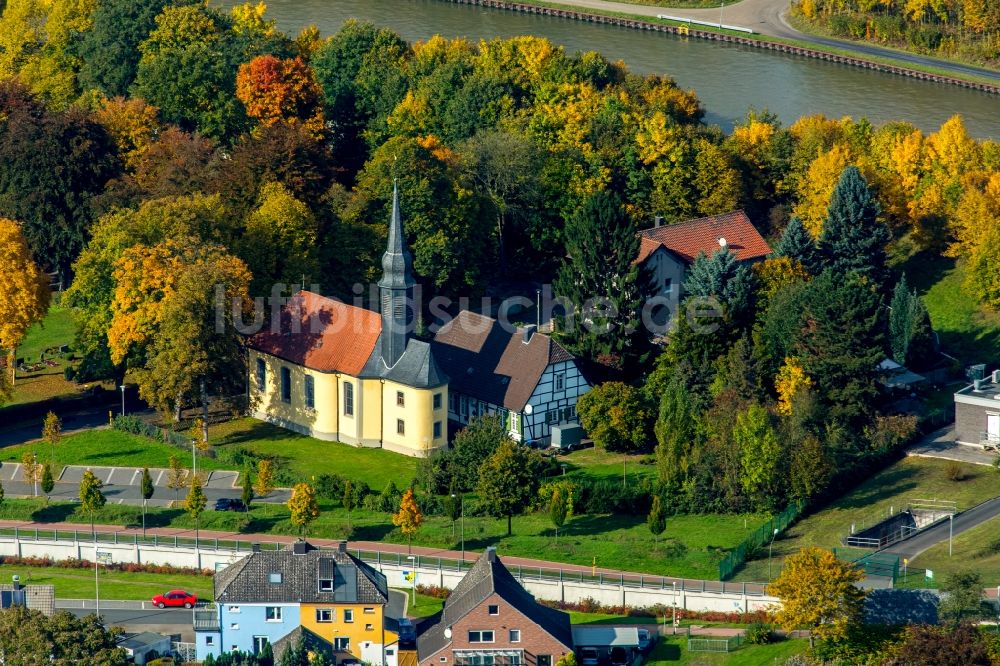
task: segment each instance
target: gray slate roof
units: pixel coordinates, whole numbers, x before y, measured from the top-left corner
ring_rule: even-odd
[[[386,379],[416,388],[434,388],[445,385],[449,380],[436,361],[429,343],[411,338],[408,342],[403,354],[392,368],[387,368],[381,356],[381,336],[386,334],[383,330],[376,342],[374,350],[360,373],[361,378],[372,378],[376,377]]]
[[[425,621],[423,630],[418,637],[418,657],[421,661],[451,644],[451,639],[444,636],[445,629],[453,625],[495,593],[571,651],[573,647],[573,637],[568,613],[541,605],[526,591],[501,562],[493,548],[489,548],[463,578],[446,600],[441,612]]]
[[[388,589],[385,576],[360,560],[341,550],[320,550],[307,543],[304,554],[296,553],[291,549],[253,553],[216,574],[214,580],[215,598],[218,603],[356,603],[385,604],[388,599]],[[325,577],[332,576],[335,588],[331,591],[319,591],[320,572]],[[271,573],[281,573],[281,583],[271,583]]]

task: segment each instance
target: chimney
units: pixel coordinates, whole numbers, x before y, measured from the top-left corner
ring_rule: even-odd
[[[487,548],[485,554],[486,558],[488,562],[497,562],[496,548],[491,546],[491,547]]]
[[[992,374],[992,383],[996,384],[1000,384],[1000,370],[994,370]]]
[[[536,330],[535,325],[528,325],[523,329],[522,336],[522,344],[529,344],[532,337]]]
[[[14,591],[19,591],[22,587],[20,583],[20,576],[16,574],[12,576],[12,586]]]
[[[305,555],[308,551],[308,545],[306,541],[301,540],[295,542],[292,549],[294,555]]]
[[[974,391],[978,392],[982,391],[982,387],[983,381],[982,379],[974,379]]]
[[[346,554],[347,552],[347,541],[345,540],[338,542],[338,544],[337,549],[339,553]]]
[[[258,542],[253,542],[251,545],[251,552],[253,553],[257,553],[261,552],[261,544]]]
[[[658,215],[654,217],[654,228],[658,228],[662,226],[663,222],[663,217],[659,215]]]

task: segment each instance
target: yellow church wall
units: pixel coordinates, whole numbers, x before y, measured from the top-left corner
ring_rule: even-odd
[[[361,426],[365,406],[362,397],[361,380],[349,375],[338,375],[339,401],[326,407],[335,411],[338,415],[340,424],[339,437],[340,441],[352,444],[360,443],[362,436]],[[348,392],[348,385],[350,385],[350,392],[353,397],[352,413],[348,414],[346,403]]]
[[[383,410],[382,383],[380,379],[368,379],[363,381],[363,397],[365,408],[363,419],[363,442],[368,445],[379,446],[382,438],[382,414]]]
[[[338,388],[336,375],[315,371],[255,350],[249,350],[249,368],[251,395],[253,400],[255,417],[324,440],[338,440],[338,424],[337,411],[326,406],[337,404]],[[290,381],[290,402],[282,401],[280,373],[283,367],[288,369]],[[306,407],[305,379],[307,375],[313,378],[314,405],[312,409]],[[265,385],[262,391],[257,380],[257,359],[263,360],[265,364]]]
[[[392,450],[410,455],[428,456],[435,448],[446,445],[447,431],[447,386],[430,389],[418,389],[386,380],[383,387],[383,447]],[[433,430],[435,421],[440,421],[441,436],[435,438]],[[438,410],[433,409],[434,393],[440,393]],[[399,421],[402,421],[403,433],[399,432]]]
[[[331,643],[338,637],[347,637],[350,642],[350,653],[359,658],[362,658],[362,644],[366,642],[384,646],[397,642],[398,636],[395,632],[384,630],[384,620],[383,607],[379,605],[347,604],[312,604],[302,603],[300,607],[300,625]],[[332,622],[317,622],[317,609],[332,609]],[[353,622],[345,622],[345,609],[353,612]]]

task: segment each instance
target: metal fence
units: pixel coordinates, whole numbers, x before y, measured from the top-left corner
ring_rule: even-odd
[[[796,502],[791,504],[783,511],[766,522],[755,530],[741,543],[728,553],[719,563],[719,581],[725,581],[731,578],[753,552],[772,541],[775,535],[775,531],[780,532],[784,530],[800,516],[805,507],[805,502]]]
[[[727,653],[737,649],[742,646],[743,640],[741,635],[737,635],[726,638],[688,638],[688,652],[704,652]]]
[[[620,572],[608,572],[589,567],[552,567],[530,566],[508,563],[506,568],[521,581],[538,581],[589,584],[622,588],[759,596],[765,595],[765,583],[715,581]],[[281,550],[288,546],[287,542],[184,537],[151,535],[144,537],[139,533],[93,532],[82,530],[52,530],[10,527],[0,529],[0,539],[5,537],[25,541],[74,541],[83,548],[92,547],[94,543],[167,548],[195,548],[206,551],[222,551],[248,554],[254,550]],[[412,562],[405,553],[373,550],[351,549],[352,554],[364,561],[377,566],[394,566],[434,572],[465,572],[473,566],[477,555],[470,554],[470,560],[415,554]]]

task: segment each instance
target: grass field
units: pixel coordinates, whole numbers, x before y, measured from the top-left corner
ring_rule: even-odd
[[[935,578],[939,583],[941,575],[962,570],[971,570],[981,574],[984,585],[992,587],[1000,584],[1000,518],[995,518],[955,537],[952,546],[952,555],[949,556],[947,542],[939,544],[919,555],[910,562],[910,568],[934,571]]]
[[[945,471],[947,461],[912,457],[901,460],[859,485],[842,497],[795,524],[774,542],[773,551],[772,574],[777,575],[784,557],[794,553],[804,546],[838,547],[843,536],[847,536],[853,523],[859,528],[875,523],[891,509],[898,512],[912,499],[945,499],[957,502],[959,510],[968,508],[1000,494],[1000,476],[992,468],[965,464],[966,478],[959,482],[948,480]],[[768,577],[768,561],[766,547],[735,576],[737,580],[766,581]],[[942,572],[962,566],[960,562],[956,560]]]
[[[783,664],[788,657],[805,652],[808,646],[808,639],[792,639],[766,645],[747,645],[729,653],[689,652],[687,648],[687,637],[679,636],[666,636],[659,641],[651,653],[646,666],[688,665],[709,666],[721,665],[732,666],[771,666],[775,664]]]
[[[954,260],[924,253],[911,256],[897,267],[906,273],[908,282],[921,294],[927,307],[934,330],[938,333],[943,351],[957,358],[965,365],[976,363],[986,363],[992,366],[1000,362],[1000,315],[983,310],[963,288],[964,268]]]
[[[391,480],[401,487],[408,485],[416,474],[416,459],[381,449],[355,447],[340,443],[323,441],[250,418],[242,418],[215,425],[210,430],[210,440],[220,451],[228,447],[240,447],[259,453],[277,456],[278,462],[294,479],[308,480],[322,474],[337,474],[366,483],[379,492]]]
[[[212,578],[207,576],[142,573],[131,573],[103,570],[99,574],[101,599],[128,600],[149,600],[155,595],[174,589],[183,589],[205,599],[212,598]],[[54,584],[56,597],[66,599],[93,599],[95,595],[95,576],[92,568],[75,569],[71,568],[14,566],[5,564],[0,566],[0,579],[8,582],[15,573],[20,576],[22,584]]]
[[[87,431],[63,437],[56,446],[43,442],[0,448],[0,462],[19,462],[26,451],[36,453],[40,462],[50,461],[54,467],[53,472],[56,477],[63,465],[128,466],[168,467],[170,455],[176,455],[185,467],[191,467],[190,451],[166,444],[115,430],[108,429]],[[225,466],[211,458],[199,457],[198,464],[199,469],[220,469]]]
[[[24,341],[17,349],[17,358],[24,359],[27,364],[38,363],[43,352],[51,348],[72,344],[75,336],[75,325],[71,309],[52,304],[43,320],[29,329]],[[82,391],[83,387],[64,379],[64,368],[70,363],[63,358],[51,357],[58,365],[27,373],[18,373],[12,397],[8,404],[18,404],[38,401],[61,395],[71,395]]]

